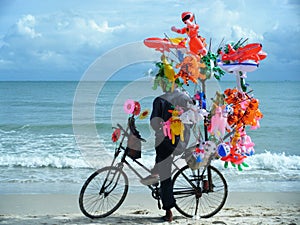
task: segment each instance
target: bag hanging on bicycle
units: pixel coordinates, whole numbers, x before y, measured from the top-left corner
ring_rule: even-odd
[[[127,156],[128,156],[133,159],[137,159],[141,158],[141,140],[134,135],[135,134],[130,133],[129,137],[128,138],[126,150]]]
[[[192,147],[186,149],[185,152],[185,159],[187,164],[192,170],[196,170],[200,168],[201,167],[206,166],[208,162],[208,158],[206,152],[203,152],[202,155],[199,151],[199,145]]]
[[[211,141],[207,141],[200,144],[190,147],[185,150],[185,159],[187,163],[188,166],[193,170],[199,169],[201,167],[207,166],[214,157],[215,159],[216,152],[216,148],[217,148],[215,143]]]
[[[185,150],[185,160],[187,164],[192,170],[196,170],[200,168],[201,166],[201,162],[197,162],[197,160],[193,153],[195,152],[195,147],[192,147]]]
[[[128,118],[128,124],[130,131],[129,137],[128,138],[126,150],[126,154],[131,158],[133,159],[137,159],[141,158],[141,137],[139,132],[136,128],[135,124],[135,120],[134,116]]]

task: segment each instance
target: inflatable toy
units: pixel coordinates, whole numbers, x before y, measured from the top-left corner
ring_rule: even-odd
[[[204,115],[208,115],[204,113],[207,112],[200,109],[199,109],[197,105],[189,105],[188,103],[188,110],[184,112],[179,116],[182,123],[187,124],[196,124],[203,120],[204,120]]]
[[[196,57],[192,55],[187,55],[189,56],[184,57],[183,61],[175,66],[177,67],[175,68],[180,68],[180,71],[177,73],[176,78],[180,77],[184,80],[184,84],[188,84],[188,80],[190,80],[194,83],[197,83],[197,80],[200,79],[204,80],[206,77],[205,75],[200,73],[200,68],[204,68],[206,64],[198,62],[197,58]]]
[[[230,146],[226,143],[220,143],[217,147],[217,152],[220,157],[224,157],[228,155],[230,151]]]
[[[144,43],[147,47],[152,48],[163,53],[166,52],[164,51],[170,52],[170,49],[184,49],[186,48],[185,44],[186,40],[185,38],[174,38],[170,39],[166,38],[162,38],[152,37],[153,38],[148,38],[144,40]]]
[[[220,136],[224,136],[226,128],[228,127],[227,118],[228,117],[223,114],[222,106],[218,106],[215,111],[215,114],[212,116],[211,121],[210,127],[208,130],[211,134]]]
[[[172,85],[171,91],[175,90],[174,89],[175,82],[176,78],[175,76],[175,72],[173,68],[169,63],[164,55],[162,56],[162,60],[164,68],[164,74],[171,83]]]
[[[235,61],[242,62],[246,60],[255,60],[257,63],[260,59],[259,53],[262,49],[262,45],[259,43],[252,43],[247,45],[243,47],[239,47],[236,51],[231,45],[232,44],[228,44],[228,53],[226,53],[220,52],[222,60],[223,61]]]
[[[162,122],[164,136],[168,136],[170,140],[171,138],[172,140],[171,129],[170,124],[170,120],[169,120],[165,122]]]
[[[187,34],[189,38],[189,48],[192,53],[196,55],[201,55],[203,56],[207,54],[207,51],[205,47],[205,39],[200,36],[199,35],[198,33],[199,25],[195,24],[194,21],[194,15],[190,12],[186,12],[182,13],[182,20],[186,25],[187,26],[181,29],[177,29],[175,26],[171,27],[171,29],[172,31],[180,34]]]
[[[248,166],[245,162],[246,158],[254,154],[254,145],[250,136],[246,134],[246,129],[256,129],[260,127],[260,120],[264,117],[259,108],[259,100],[253,97],[246,89],[250,86],[246,83],[247,73],[256,71],[259,67],[262,60],[266,59],[267,55],[263,50],[261,43],[245,43],[249,40],[241,38],[238,42],[224,45],[222,40],[215,54],[212,50],[211,38],[208,47],[205,42],[205,39],[198,34],[199,26],[196,22],[194,14],[190,12],[183,12],[181,15],[182,22],[186,25],[182,28],[171,27],[172,31],[178,34],[186,34],[188,37],[170,38],[165,34],[166,38],[151,37],[144,40],[144,45],[162,53],[160,61],[156,63],[158,70],[154,81],[153,90],[164,83],[165,91],[169,92],[174,90],[176,82],[178,87],[184,89],[183,85],[189,86],[195,85],[193,96],[194,106],[189,106],[183,110],[177,109],[171,110],[172,116],[169,120],[161,124],[165,136],[170,138],[175,144],[175,136],[180,136],[181,141],[184,139],[183,135],[185,124],[190,125],[193,129],[197,143],[202,143],[202,146],[194,147],[191,151],[196,159],[196,165],[205,166],[211,159],[213,154],[225,162],[225,168],[230,164],[240,170]],[[218,80],[227,73],[234,74],[236,81],[236,87],[226,89],[224,93],[218,91],[213,99],[206,100],[207,89],[206,82],[214,77]],[[136,108],[135,103],[129,102],[124,108],[127,113],[132,114],[136,112]],[[193,88],[187,88],[188,91]],[[204,130],[203,134],[200,129]]]
[[[206,102],[205,93],[203,92],[197,91],[194,96],[194,99],[198,101],[198,104],[201,109],[206,109]]]
[[[195,158],[197,163],[202,162],[204,158],[205,154],[205,151],[202,145],[198,146],[200,147],[197,147],[193,153],[193,155]]]
[[[172,110],[169,110],[170,113],[172,113],[172,117],[169,119],[170,123],[170,125],[172,144],[176,143],[175,142],[175,136],[179,135],[182,142],[183,140],[184,142],[184,125],[181,121],[179,115],[180,115],[180,111],[176,109]]]

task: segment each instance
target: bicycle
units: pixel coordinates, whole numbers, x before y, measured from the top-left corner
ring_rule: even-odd
[[[125,138],[129,138],[132,130],[138,132],[135,127],[133,116],[128,119],[127,127],[125,130],[119,123],[117,129],[120,129],[122,138],[119,144],[115,149],[114,156],[111,165],[97,170],[86,180],[81,189],[79,199],[80,209],[85,216],[93,219],[107,217],[116,211],[122,204],[125,199],[128,192],[129,184],[128,177],[123,169],[125,164],[136,175],[141,179],[144,177],[125,159],[129,156],[130,149],[123,145]],[[207,218],[211,217],[220,211],[224,205],[228,194],[228,189],[226,181],[221,172],[209,164],[193,171],[187,164],[180,168],[176,163],[176,161],[185,157],[185,153],[183,153],[173,161],[174,170],[172,171],[173,177],[173,192],[176,202],[175,208],[183,215],[190,218],[195,216],[202,218]],[[159,182],[155,184],[147,186],[150,190],[153,198],[157,200],[159,209],[161,209],[160,199]],[[135,158],[131,157],[134,163],[151,174],[151,170],[145,166]],[[140,141],[146,141],[140,135],[136,135]],[[122,151],[124,151],[119,162],[116,161]],[[194,146],[190,148],[196,148]]]

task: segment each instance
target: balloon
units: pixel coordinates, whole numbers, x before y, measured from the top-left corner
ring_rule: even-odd
[[[220,133],[221,136],[224,136],[226,128],[227,126],[228,128],[227,117],[228,116],[223,116],[225,115],[221,112],[223,111],[221,106],[219,106],[216,108],[215,115],[212,116],[211,121],[211,125],[209,130],[208,131],[213,134],[215,135]]]
[[[259,43],[252,43],[247,45],[243,47],[239,47],[236,51],[230,44],[227,45],[228,49],[228,53],[226,53],[220,52],[222,60],[223,61],[233,61],[237,60],[238,62],[242,62],[246,60],[255,60],[257,63],[260,59],[259,53],[262,49],[262,45]]]
[[[206,79],[210,79],[211,75],[215,75],[214,76],[217,80],[221,80],[219,79],[226,73],[218,66],[217,61],[218,54],[215,54],[209,51],[206,55],[202,57],[200,61],[203,61],[206,67],[204,70],[202,69],[201,73],[206,75]]]
[[[181,112],[180,110],[174,109],[175,110],[170,110],[168,111],[172,113],[172,117],[169,119],[170,123],[170,127],[172,139],[172,144],[175,144],[175,137],[176,135],[180,135],[181,142],[182,141],[184,141],[184,125],[181,121],[179,116]]]
[[[163,131],[164,135],[169,137],[169,139],[172,139],[171,131],[170,124],[170,120],[169,120],[165,122],[162,122],[163,127]]]
[[[156,65],[157,66],[159,70],[157,74],[156,75],[154,82],[154,84],[152,88],[154,90],[156,90],[158,86],[162,83],[164,83],[166,87],[165,86],[166,91],[170,91],[172,87],[172,83],[169,80],[165,75],[164,68],[164,64],[161,62],[157,62]],[[177,81],[176,79],[175,82]]]
[[[188,110],[184,112],[179,116],[182,123],[187,124],[195,124],[203,120],[204,120],[204,118],[203,111],[200,111],[196,105],[189,105],[188,108],[189,108]]]
[[[203,56],[207,54],[207,51],[205,47],[205,39],[198,35],[198,33],[199,25],[193,23],[194,19],[194,17],[192,13],[190,12],[186,12],[182,13],[182,20],[186,25],[187,26],[181,29],[177,29],[175,26],[171,27],[171,29],[172,31],[177,33],[182,34],[186,33],[188,35],[189,39],[189,47],[191,52],[196,55],[201,55]]]
[[[240,91],[246,91],[247,88],[244,83],[244,80],[247,76],[247,72],[251,72],[255,71],[258,67],[259,61],[265,59],[267,55],[266,53],[262,51],[262,45],[259,43],[251,43],[244,46],[240,46],[240,41],[233,46],[229,43],[226,47],[225,52],[219,51],[220,56],[217,61],[217,65],[225,71],[229,73],[234,73],[236,77],[237,89]]]
[[[225,109],[224,103],[225,105],[224,97],[225,99],[225,95],[221,93],[218,91],[216,91],[215,98],[213,100],[213,104],[211,108],[211,111],[210,111],[212,115],[214,115],[217,107],[220,106],[224,106]]]
[[[145,47],[146,46],[150,48],[154,48],[154,49],[163,53],[165,51],[170,52],[170,49],[174,48],[175,49],[184,49],[186,48],[185,44],[186,40],[185,38],[170,38],[172,39],[163,38],[151,37],[153,38],[148,38],[144,40]]]
[[[197,125],[200,121],[204,121],[204,126],[196,126],[193,128],[205,128],[205,142],[201,143],[198,148],[192,150],[197,164],[204,164],[209,162],[210,156],[217,152],[226,167],[230,164],[242,171],[244,167],[248,167],[244,160],[249,156],[254,155],[254,144],[249,135],[246,134],[246,128],[255,129],[260,127],[260,119],[264,117],[259,108],[259,100],[248,94],[245,81],[248,72],[253,72],[258,69],[260,61],[265,59],[267,55],[262,49],[262,43],[254,43],[244,44],[248,39],[245,40],[241,39],[234,44],[227,44],[217,50],[216,54],[212,53],[211,44],[208,52],[206,46],[205,39],[198,34],[199,26],[196,22],[194,14],[190,12],[183,12],[181,15],[182,22],[186,25],[182,28],[171,27],[171,31],[181,34],[186,34],[188,37],[174,38],[162,38],[152,37],[144,40],[144,45],[162,53],[161,62],[156,63],[159,70],[155,78],[153,89],[155,90],[159,84],[166,86],[166,91],[173,91],[175,87],[175,83],[182,85],[188,85],[192,82],[196,84],[195,89],[194,99],[195,105],[189,106],[184,111],[179,109],[169,110],[172,115],[168,121],[162,123],[164,135],[175,143],[175,136],[179,136],[183,141],[184,124]],[[207,87],[204,83],[213,76],[218,80],[226,73],[233,73],[236,78],[236,88],[232,89],[225,89],[224,94],[217,92],[212,104],[206,105],[207,101],[205,96]],[[140,111],[140,106],[133,102],[129,102],[124,108],[126,112],[137,116]],[[177,56],[176,60],[169,61],[165,54],[167,51]],[[201,131],[195,135],[198,142],[203,139]],[[223,139],[230,137],[230,141],[225,143]],[[175,61],[179,62],[174,67],[171,63]],[[210,107],[209,112],[205,108]],[[201,85],[200,90],[196,90]],[[214,144],[218,142],[218,147]],[[233,134],[229,131],[235,131]]]
[[[172,91],[174,90],[175,81],[176,79],[175,75],[175,72],[173,68],[169,63],[164,55],[162,56],[162,60],[164,67],[164,73],[165,75],[169,80],[172,84],[171,92]]]
[[[190,80],[194,83],[197,83],[197,79],[201,79],[203,80],[207,77],[199,72],[201,67],[205,67],[205,64],[198,62],[197,58],[195,56],[189,55],[185,57],[184,57],[183,61],[175,66],[177,67],[175,68],[180,68],[180,71],[177,73],[176,78],[180,77],[184,80],[184,84],[188,84],[189,79]]]
[[[251,137],[245,134],[245,135],[241,137],[241,141],[239,143],[239,148],[241,149],[242,153],[243,154],[248,156],[252,156],[254,153],[255,152],[253,147],[256,145],[252,142]]]
[[[244,162],[244,158],[245,160],[246,156],[244,156],[236,152],[234,147],[232,147],[229,154],[221,158],[222,161],[225,161],[224,167],[227,168],[228,166],[228,162],[232,162],[230,163],[235,167],[237,164],[238,166],[238,168],[241,172],[242,168],[241,165],[245,165],[243,164]]]
[[[229,145],[225,143],[222,143],[218,145],[217,148],[218,155],[221,157],[224,157],[228,155],[230,151],[230,147]]]

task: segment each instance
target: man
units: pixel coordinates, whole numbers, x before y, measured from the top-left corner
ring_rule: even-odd
[[[173,158],[172,154],[179,154],[183,152],[189,140],[190,134],[189,130],[189,126],[185,125],[184,134],[184,141],[181,140],[179,135],[175,136],[175,142],[173,145],[171,139],[167,136],[164,135],[163,128],[163,123],[169,120],[173,116],[169,110],[174,110],[175,107],[180,107],[184,110],[187,110],[187,104],[192,102],[191,98],[185,93],[181,91],[177,88],[172,92],[171,90],[167,90],[168,82],[166,79],[161,79],[160,84],[162,89],[165,93],[158,97],[153,101],[153,108],[150,119],[151,119],[150,123],[155,132],[155,146],[156,154],[155,165],[153,169],[151,175],[141,180],[144,185],[151,185],[157,183],[159,178],[161,185],[160,189],[161,191],[161,197],[163,208],[166,212],[166,214],[162,219],[165,221],[172,221],[173,219],[171,208],[175,207],[175,200],[173,194],[173,188],[172,184],[171,173]]]

